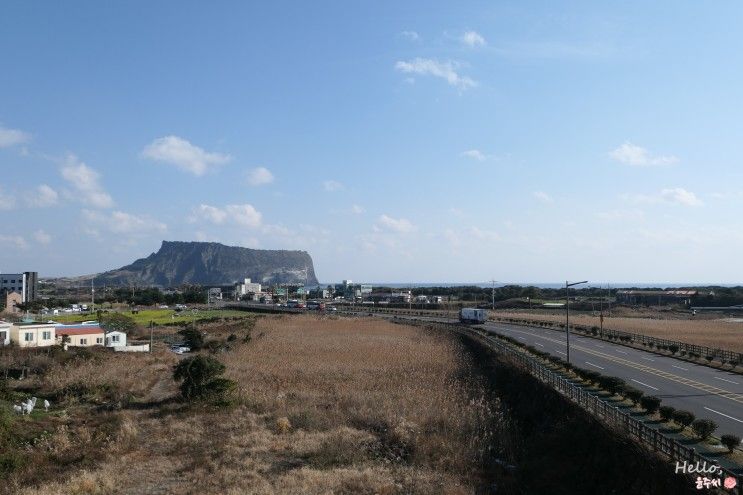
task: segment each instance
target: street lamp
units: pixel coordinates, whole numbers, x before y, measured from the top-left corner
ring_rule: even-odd
[[[570,283],[567,280],[565,285],[566,289],[566,360],[569,365],[570,361],[570,348],[569,337],[570,333],[569,322],[569,287],[581,284],[587,283],[589,281],[585,281]]]

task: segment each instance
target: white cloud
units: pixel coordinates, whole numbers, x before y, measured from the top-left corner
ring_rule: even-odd
[[[272,183],[274,180],[274,176],[267,168],[259,167],[249,170],[247,176],[249,184],[253,186],[258,186]]]
[[[633,203],[648,204],[666,204],[686,206],[703,206],[702,200],[698,198],[696,194],[683,188],[678,187],[676,188],[666,188],[655,194],[646,194],[624,195],[620,196],[625,200]]]
[[[59,195],[55,190],[46,184],[37,186],[35,195],[29,195],[27,201],[30,206],[42,208],[57,205]]]
[[[643,211],[638,209],[619,209],[603,212],[599,212],[595,214],[596,217],[603,220],[618,221],[626,220],[635,221],[643,220],[645,216]]]
[[[0,211],[8,211],[14,209],[16,205],[16,201],[15,197],[11,194],[4,194],[0,189]]]
[[[262,214],[249,204],[243,204],[227,205],[222,208],[204,204],[202,204],[195,208],[191,220],[192,222],[205,221],[214,224],[220,225],[229,223],[252,228],[256,228],[260,226],[262,222]]]
[[[94,170],[81,161],[75,155],[69,154],[61,170],[62,177],[69,182],[76,190],[77,194],[76,198],[89,205],[98,208],[108,208],[112,207],[114,203],[112,198],[103,188],[99,182],[100,175]]]
[[[467,31],[461,36],[460,41],[464,44],[470,47],[484,46],[486,43],[484,37],[475,31]]]
[[[172,135],[156,139],[144,148],[141,154],[145,158],[174,165],[179,168],[196,176],[201,176],[213,169],[230,161],[231,157],[226,154],[214,152],[208,152],[201,148],[180,137]]]
[[[553,198],[549,195],[546,193],[542,191],[535,191],[531,194],[538,200],[543,203],[551,203],[553,202]]]
[[[365,213],[365,209],[362,207],[356,204],[353,204],[351,208],[351,212],[358,215]]]
[[[420,39],[420,35],[415,31],[410,30],[406,30],[401,32],[400,35],[401,36],[411,41],[419,41]]]
[[[34,233],[34,237],[37,242],[41,244],[46,245],[50,243],[52,239],[50,235],[45,232],[44,230],[40,229],[41,230],[38,230]]]
[[[450,61],[442,62],[432,59],[416,58],[410,61],[398,61],[394,67],[399,71],[410,74],[427,75],[441,78],[447,81],[449,85],[456,87],[461,90],[465,90],[477,86],[477,83],[469,77],[460,75],[457,71],[458,64]]]
[[[462,156],[473,159],[479,161],[484,161],[488,158],[486,154],[485,155],[482,151],[475,149],[471,149],[461,153]]]
[[[26,240],[22,236],[14,235],[8,235],[0,234],[0,246],[4,246],[11,247],[19,249],[24,250],[28,247]]]
[[[337,181],[333,180],[327,180],[323,182],[323,187],[325,191],[331,192],[338,191],[344,189],[344,185],[341,183]]]
[[[662,156],[663,155],[655,156],[651,155],[647,149],[629,142],[626,142],[608,154],[615,161],[625,164],[635,166],[662,166],[674,164],[678,162],[678,158],[672,155]]]
[[[385,230],[398,233],[409,233],[415,231],[416,227],[408,220],[403,218],[395,219],[384,214],[379,217],[374,229],[378,231]]]
[[[31,138],[30,134],[16,129],[7,128],[0,124],[0,148],[5,148],[10,147],[28,142]]]
[[[109,213],[105,213],[84,209],[82,212],[83,218],[86,223],[86,232],[98,238],[99,230],[106,230],[112,233],[133,236],[139,236],[147,234],[155,234],[167,232],[167,225],[147,216],[140,216],[120,211],[114,211]]]

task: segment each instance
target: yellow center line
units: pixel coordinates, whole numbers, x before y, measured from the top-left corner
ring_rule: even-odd
[[[583,347],[579,345],[572,345],[571,347],[607,360],[620,364],[666,379],[716,395],[726,398],[739,403],[743,403],[743,394],[734,393],[717,387],[686,378],[625,359]],[[511,331],[523,333],[550,341],[555,343],[564,344],[562,341],[524,331],[514,329]]]

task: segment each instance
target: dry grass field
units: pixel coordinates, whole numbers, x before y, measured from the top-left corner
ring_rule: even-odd
[[[734,321],[730,319],[715,319],[701,318],[697,319],[614,317],[604,317],[604,327],[615,330],[630,332],[707,346],[733,350],[743,353],[743,321]],[[491,314],[497,317],[514,318],[564,323],[566,315],[505,311],[496,311]],[[571,322],[581,325],[594,326],[599,326],[599,317],[583,314],[575,314],[571,313]]]
[[[170,371],[178,358],[165,350],[151,355],[102,355],[52,364],[43,376],[23,385],[35,389],[37,395],[56,397],[52,412],[8,419],[28,433],[25,463],[9,476],[0,491],[25,494],[246,494],[320,494],[475,493],[483,479],[481,459],[495,437],[506,436],[506,422],[499,422],[498,404],[487,400],[483,384],[474,376],[471,359],[458,340],[451,335],[374,320],[299,316],[259,318],[248,343],[239,336],[229,350],[214,355],[227,366],[226,376],[239,383],[235,405],[224,408],[189,406],[173,399],[178,393]],[[208,326],[211,339],[221,339],[241,330],[238,324]]]

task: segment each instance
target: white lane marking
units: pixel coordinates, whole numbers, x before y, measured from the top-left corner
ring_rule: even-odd
[[[624,354],[628,354],[627,352],[617,349],[615,349],[617,353],[618,352]]]
[[[587,364],[591,366],[595,367],[602,370],[606,369],[602,367],[587,361],[586,360],[586,364]]]
[[[650,361],[655,361],[654,359],[645,357],[642,357],[642,359]]]
[[[517,338],[524,340],[525,340],[527,339],[521,336],[517,336]]]
[[[632,381],[642,385],[657,391],[658,390],[660,390],[657,388],[640,381],[633,379],[630,380]]]
[[[688,368],[684,368],[680,366],[674,365],[672,365],[672,367],[686,371],[690,371],[689,370]]]
[[[740,383],[736,382],[722,378],[716,377],[713,378],[730,383],[738,385]]]
[[[554,351],[556,352],[563,355],[566,355],[566,353],[561,351]]]
[[[707,407],[705,405],[704,409],[715,413],[728,418],[734,420],[738,422],[743,423],[743,420],[738,419],[734,417],[728,415],[715,410]]]
[[[535,341],[535,345],[537,345],[543,347],[544,347],[544,345],[540,343],[536,342]]]
[[[597,347],[604,348],[605,346],[600,344],[596,344]]]

